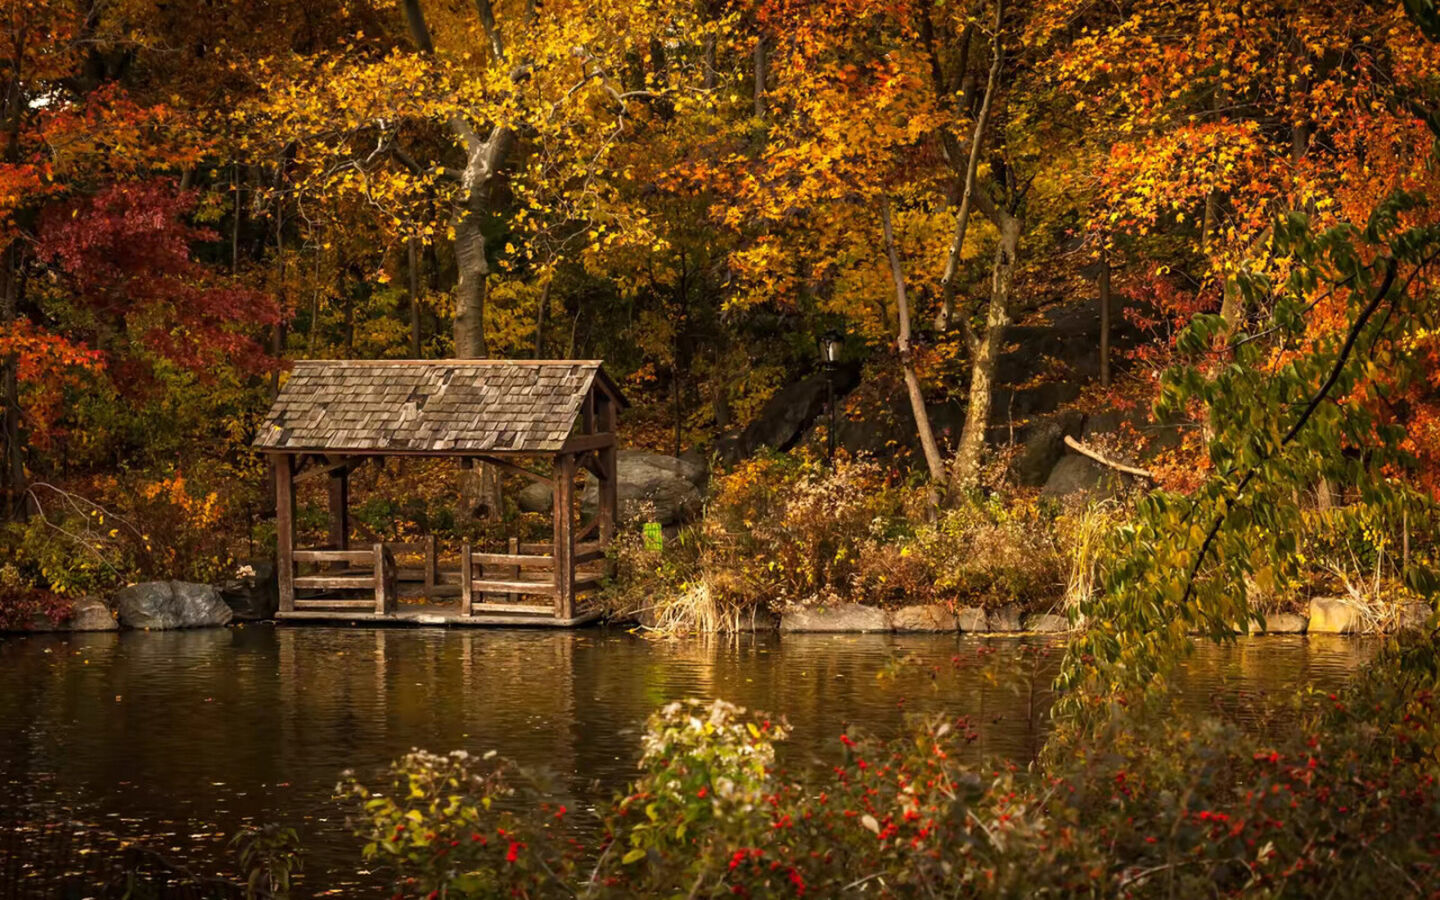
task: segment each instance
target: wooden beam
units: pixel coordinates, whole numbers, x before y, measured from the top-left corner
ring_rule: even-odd
[[[584,524],[575,535],[575,539],[577,543],[584,541],[593,534],[597,532],[600,522],[599,515],[591,519],[588,523]]]
[[[576,566],[605,559],[607,558],[607,551],[603,549],[593,549],[580,552],[578,549],[574,559]]]
[[[362,575],[316,575],[298,576],[293,579],[294,588],[311,589],[367,589],[375,586],[379,578],[382,574],[368,572]],[[374,601],[365,601],[373,607]],[[370,554],[370,550],[365,553]]]
[[[368,550],[296,550],[292,554],[295,562],[302,563],[337,562],[360,563],[367,563],[373,560],[373,552]]]
[[[472,581],[472,592],[477,593],[500,593],[533,594],[550,596],[556,594],[557,588],[554,583],[550,582],[492,579],[477,579]]]
[[[551,569],[554,563],[554,558],[546,555],[483,553],[472,553],[472,560],[483,565],[489,565],[507,567],[533,569]]]
[[[295,610],[294,558],[294,530],[295,504],[293,484],[292,456],[277,453],[271,457],[273,466],[276,495],[277,576],[280,611],[291,611]]]
[[[296,601],[296,609],[301,610],[313,610],[330,609],[339,610],[352,609],[373,612],[375,603],[369,599],[320,599],[301,599]]]
[[[473,572],[472,549],[469,541],[462,543],[460,557],[460,575],[461,596],[459,612],[462,617],[471,615],[473,604]]]
[[[507,471],[518,474],[535,481],[546,484],[554,484],[550,477],[497,457],[482,455],[474,458]]]
[[[561,453],[556,457],[555,470],[554,514],[554,564],[555,618],[568,619],[574,616],[574,563],[575,537],[573,527],[574,483],[576,468],[575,456],[571,453]]]
[[[473,607],[476,613],[503,613],[530,614],[548,616],[553,615],[553,609],[550,605],[507,603],[478,603]]]
[[[615,445],[617,436],[612,432],[600,432],[602,433],[574,435],[568,438],[561,450],[561,454],[574,454],[594,450],[598,450]]]
[[[368,457],[362,456],[346,456],[344,457],[327,457],[325,462],[312,468],[302,470],[297,473],[294,480],[299,483],[327,475],[333,476],[338,473],[347,473],[363,464]],[[306,460],[314,454],[304,454]]]

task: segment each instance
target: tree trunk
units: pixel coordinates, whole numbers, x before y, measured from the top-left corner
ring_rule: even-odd
[[[951,474],[951,494],[972,486],[978,481],[980,466],[984,451],[992,400],[994,376],[1004,337],[1005,328],[1009,321],[1009,309],[1020,231],[1020,220],[1007,210],[997,210],[999,236],[992,273],[991,295],[988,306],[984,332],[971,340],[972,359],[970,388],[965,420]]]
[[[422,322],[420,301],[421,293],[419,239],[411,236],[407,241],[407,271],[409,296],[410,340],[410,356],[415,359],[421,358],[422,330]]]
[[[1109,387],[1111,383],[1110,352],[1111,332],[1111,270],[1107,248],[1102,245],[1100,256],[1099,286],[1099,376],[1102,387]]]
[[[26,517],[28,505],[25,500],[26,481],[24,467],[24,446],[20,418],[22,413],[18,397],[18,360],[14,354],[8,354],[0,364],[0,386],[4,395],[4,455],[2,472],[5,500],[4,518],[14,521],[21,521]],[[13,330],[18,315],[20,276],[23,248],[19,239],[13,241],[3,254],[4,271],[0,275],[3,280],[3,307],[0,312],[7,330]]]
[[[1003,0],[997,0],[992,45],[992,59],[980,108],[973,129],[964,172],[962,197],[941,283],[941,308],[935,320],[937,330],[943,331],[949,328],[954,318],[954,304],[957,288],[955,281],[971,214],[979,158],[997,84],[1003,56],[1000,29],[1003,18]]]
[[[484,310],[489,272],[485,240],[477,213],[468,207],[460,212],[455,223],[455,238],[454,247],[458,276],[455,292],[453,322],[454,356],[461,359],[482,358],[488,356],[484,328]]]
[[[909,307],[903,272],[895,240],[888,198],[881,201],[881,223],[896,296],[898,323],[897,349],[911,407],[931,481],[938,484],[944,481],[945,468],[934,434],[917,374],[914,368],[910,344],[911,333]]]

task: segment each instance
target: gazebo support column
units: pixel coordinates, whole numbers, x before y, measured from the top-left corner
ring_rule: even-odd
[[[555,615],[557,619],[567,620],[574,617],[574,532],[573,528],[574,486],[577,464],[575,454],[565,453],[557,456],[555,465],[553,553],[555,585]]]
[[[280,612],[293,612],[295,608],[294,565],[294,530],[295,504],[293,482],[293,457],[287,454],[274,454],[272,458],[276,495],[277,578]]]
[[[341,550],[348,550],[349,525],[348,510],[349,494],[348,469],[342,468],[330,475],[329,482],[329,544],[332,549]]]
[[[610,444],[600,449],[597,454],[601,473],[598,478],[598,525],[600,544],[603,549],[608,549],[615,536],[618,519],[618,451],[613,439]],[[607,397],[601,397],[598,406],[599,427],[605,432],[613,436],[617,429],[616,404]],[[607,574],[612,574],[613,563],[606,561]]]

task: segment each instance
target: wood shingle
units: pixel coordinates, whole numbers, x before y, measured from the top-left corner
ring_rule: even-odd
[[[443,360],[439,361],[297,361],[260,429],[253,446],[263,451],[488,453],[541,454],[559,451],[572,431],[585,399],[599,379],[607,393],[623,404],[623,400],[598,361]]]

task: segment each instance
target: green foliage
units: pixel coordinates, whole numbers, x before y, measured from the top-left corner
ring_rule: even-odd
[[[1403,352],[1436,326],[1434,296],[1421,276],[1440,248],[1440,227],[1410,224],[1424,212],[1410,196],[1398,195],[1378,208],[1364,231],[1345,225],[1314,233],[1304,215],[1292,214],[1275,224],[1274,254],[1290,263],[1283,281],[1247,271],[1237,281],[1252,307],[1266,312],[1260,329],[1232,335],[1219,316],[1199,314],[1177,342],[1187,359],[1163,377],[1157,411],[1161,416],[1196,404],[1208,411],[1208,452],[1214,471],[1188,496],[1158,489],[1141,500],[1134,520],[1116,531],[1100,595],[1084,609],[1090,626],[1073,647],[1060,685],[1073,689],[1092,684],[1163,686],[1163,671],[1186,651],[1192,630],[1223,640],[1256,615],[1249,598],[1253,587],[1297,580],[1304,562],[1300,541],[1319,525],[1343,536],[1380,521],[1397,531],[1403,521],[1425,522],[1433,516],[1433,501],[1400,476],[1415,465],[1394,408],[1412,383],[1424,380],[1424,355]],[[1311,486],[1323,482],[1345,486],[1348,501],[1319,519],[1300,500]],[[1413,554],[1400,578],[1425,597],[1435,589],[1434,574]]]
[[[416,749],[391,766],[388,793],[373,792],[347,771],[336,793],[354,808],[353,824],[365,843],[363,854],[367,862],[387,864],[396,874],[398,896],[426,896],[437,890],[456,897],[547,896],[561,885],[571,866],[551,833],[566,813],[565,807],[548,808],[521,771],[490,754],[478,759],[460,750],[442,756]]]
[[[704,521],[682,531],[658,553],[645,550],[639,540],[623,533],[615,549],[617,576],[607,591],[607,605],[621,615],[649,609],[667,630],[724,630],[760,611],[775,610],[788,603],[807,605],[850,601],[882,606],[927,603],[991,607],[1014,603],[1036,608],[1054,606],[1064,593],[1073,565],[1069,548],[1084,510],[1023,495],[973,495],[929,522],[927,489],[872,460],[841,458],[831,467],[802,453],[759,455],[712,479]]]
[[[783,723],[718,701],[673,703],[652,715],[644,736],[640,773],[630,789],[600,814],[604,826],[579,867],[573,846],[544,824],[549,810],[498,786],[499,762],[482,778],[448,758],[411,755],[402,761],[404,806],[352,789],[348,795],[367,806],[361,830],[373,842],[366,855],[397,867],[400,895],[618,897],[826,896],[943,897],[1083,896],[1180,897],[1212,895],[1372,897],[1387,891],[1421,896],[1440,888],[1439,726],[1440,648],[1432,634],[1391,642],[1351,686],[1334,694],[1307,689],[1268,711],[1263,733],[1141,691],[1089,696],[1095,728],[1061,722],[1040,765],[962,764],[977,729],[965,720],[916,719],[906,734],[887,740],[841,733],[829,760],[788,772],[776,763],[774,743],[787,735]],[[453,850],[465,863],[433,866],[429,859],[467,828],[491,835],[502,814],[523,852]],[[561,878],[536,876],[540,859]],[[394,836],[423,828],[421,840]],[[503,798],[514,814],[494,813]]]
[[[303,853],[299,836],[295,829],[269,823],[243,829],[231,838],[231,845],[236,851],[241,871],[246,873],[246,900],[254,900],[258,897],[275,898],[288,898],[292,885],[293,875],[303,869]]]

